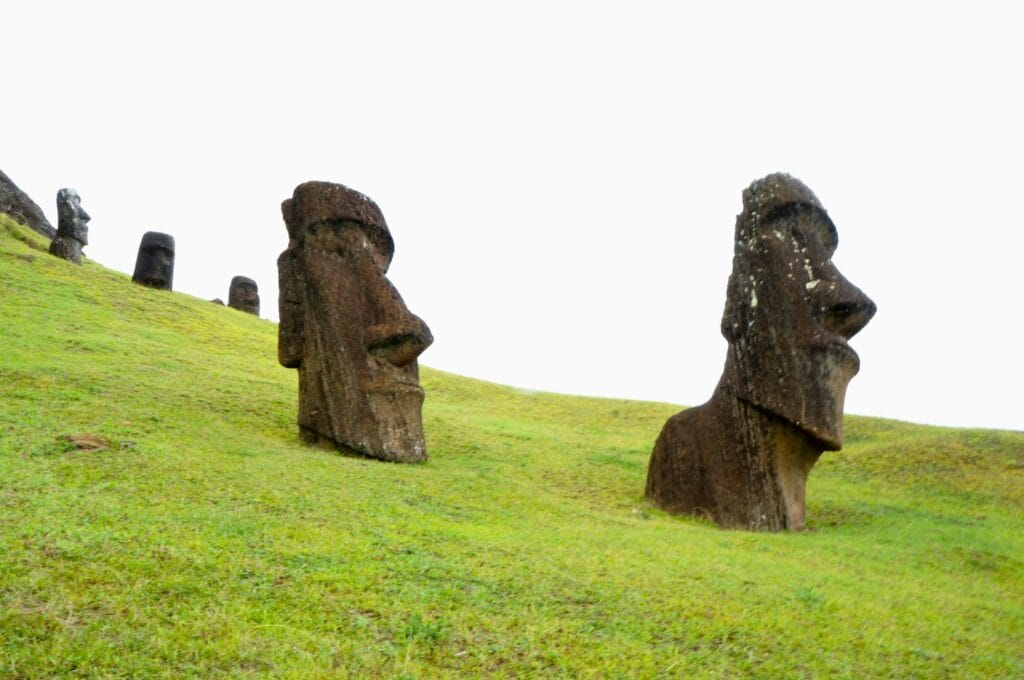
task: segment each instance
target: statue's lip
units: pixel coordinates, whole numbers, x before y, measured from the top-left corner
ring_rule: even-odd
[[[845,339],[840,337],[831,340],[824,346],[828,349],[835,350],[849,358],[859,369],[860,360],[859,356],[853,348],[848,343]]]

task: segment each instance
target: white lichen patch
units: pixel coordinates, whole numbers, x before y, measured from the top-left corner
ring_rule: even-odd
[[[815,280],[808,281],[805,285],[806,289],[810,291],[815,289],[820,283],[820,280],[814,279]]]

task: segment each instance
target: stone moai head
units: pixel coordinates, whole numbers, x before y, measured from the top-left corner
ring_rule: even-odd
[[[730,347],[722,386],[742,400],[786,420],[820,442],[824,450],[838,450],[842,443],[842,414],[847,383],[859,370],[859,358],[846,342],[867,324],[876,311],[875,304],[840,273],[831,260],[838,244],[837,230],[814,194],[798,180],[786,174],[774,174],[754,182],[743,194],[743,212],[737,217],[733,265],[721,327]]]
[[[88,245],[88,228],[87,224],[91,218],[81,206],[81,201],[77,192],[70,188],[62,188],[57,195],[57,205],[59,222],[57,232],[49,248],[50,253],[77,264],[81,264],[83,246]]]
[[[257,284],[253,279],[242,276],[236,276],[232,278],[229,289],[229,295],[228,306],[238,310],[258,316],[260,309],[260,301]]]
[[[847,384],[859,368],[859,360],[846,341],[866,325],[875,312],[875,304],[840,274],[831,260],[837,245],[837,230],[816,197],[804,184],[786,174],[775,174],[754,182],[743,194],[743,209],[736,222],[734,254],[721,330],[729,345],[723,374],[709,402],[676,414],[667,421],[655,444],[649,465],[645,496],[668,512],[708,516],[724,527],[764,530],[797,529],[804,525],[806,479],[823,451],[841,448],[843,408]]]
[[[174,238],[167,234],[156,232],[146,232],[141,241],[132,280],[138,284],[157,289],[172,290],[175,249]]]
[[[417,462],[427,458],[422,429],[423,391],[419,384],[417,358],[434,340],[426,324],[410,312],[386,275],[395,246],[381,211],[371,199],[341,184],[309,182],[299,185],[281,207],[289,236],[289,244],[278,260],[280,283],[279,361],[284,366],[299,369],[299,433],[305,441],[331,446],[345,452],[398,462]]]

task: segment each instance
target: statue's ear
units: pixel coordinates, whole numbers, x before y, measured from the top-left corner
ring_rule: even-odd
[[[751,312],[749,286],[743,285],[743,274],[738,272],[734,261],[733,271],[730,276],[727,287],[726,301],[721,324],[721,333],[730,344],[742,338],[748,328]]]
[[[278,258],[279,278],[279,341],[278,345],[279,361],[284,367],[297,368],[301,365],[304,345],[304,331],[301,289],[302,282],[298,279],[299,269],[295,261],[296,251],[291,249],[286,251]]]

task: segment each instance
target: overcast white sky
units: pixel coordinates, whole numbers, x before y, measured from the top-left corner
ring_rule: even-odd
[[[725,344],[718,331],[742,189],[755,179],[779,169],[799,177],[815,191],[839,227],[840,243],[834,262],[880,307],[875,319],[852,343],[863,363],[847,395],[847,412],[942,424],[1024,429],[1021,297],[1024,40],[1014,3],[693,3],[522,2],[278,3],[60,3],[39,1],[5,5],[0,50],[4,66],[0,168],[41,205],[56,227],[56,190],[74,186],[92,218],[87,257],[130,274],[143,231],[166,231],[177,238],[176,290],[203,298],[227,297],[228,281],[238,273],[258,280],[265,317],[277,319],[276,258],[287,242],[279,205],[302,180],[344,182],[380,204],[397,244],[390,275],[411,309],[430,324],[436,339],[420,363],[462,374],[534,389],[699,404],[711,394],[724,362]]]

